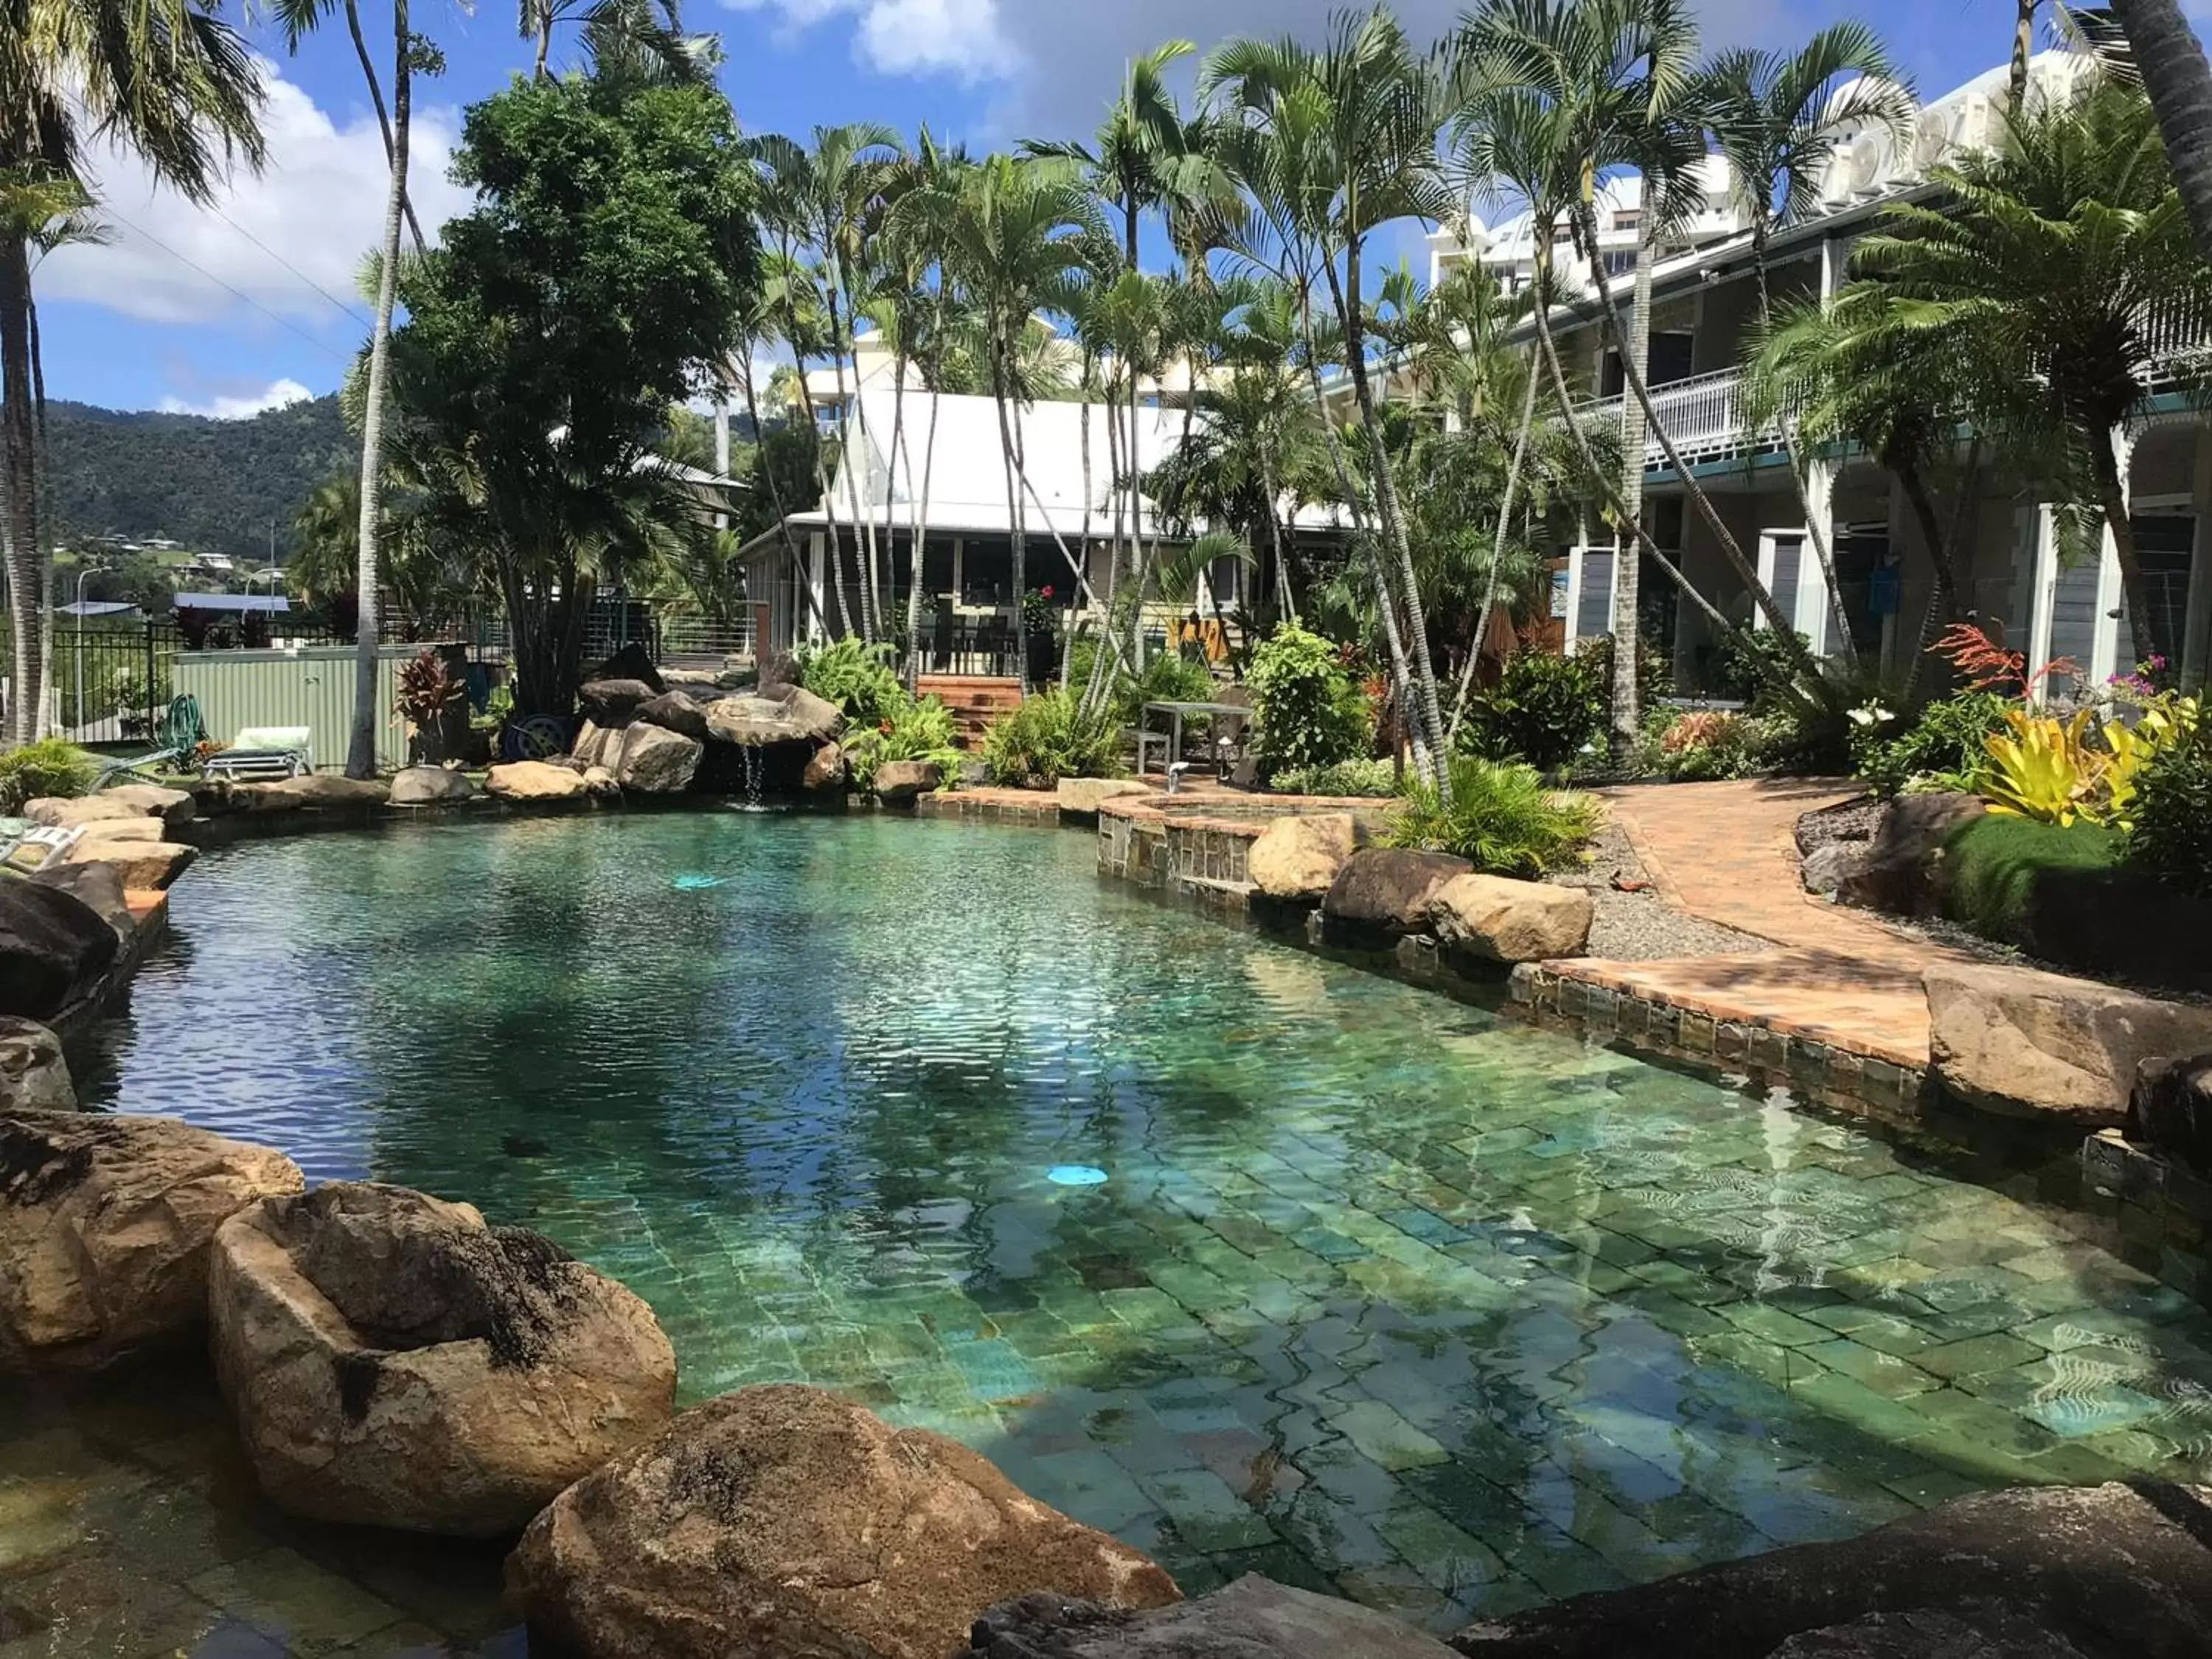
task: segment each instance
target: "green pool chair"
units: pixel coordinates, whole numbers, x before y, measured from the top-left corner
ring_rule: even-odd
[[[104,764],[94,785],[95,790],[112,786],[127,776],[145,777],[165,767],[173,770],[185,769],[191,764],[198,745],[207,738],[199,708],[194,696],[185,694],[173,698],[155,731],[155,741],[161,746],[144,756],[112,760]]]

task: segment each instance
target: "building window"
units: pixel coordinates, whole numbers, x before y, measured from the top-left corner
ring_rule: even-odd
[[[1613,215],[1612,222],[1613,232],[1623,234],[1640,231],[1641,222],[1640,210],[1617,210]]]
[[[1632,273],[1636,266],[1637,254],[1633,250],[1619,250],[1607,252],[1604,256],[1604,266],[1608,276],[1621,276]]]

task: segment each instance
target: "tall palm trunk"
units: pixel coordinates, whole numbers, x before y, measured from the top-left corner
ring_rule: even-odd
[[[344,10],[349,34],[379,125],[388,167],[393,165],[395,147],[392,125],[359,16],[357,0],[345,0]],[[427,244],[410,199],[403,207],[417,252],[424,251]]]
[[[39,672],[44,620],[37,608],[43,549],[40,521],[28,327],[30,289],[27,243],[21,235],[11,234],[0,246],[0,449],[4,451],[9,542],[7,552],[13,651],[13,681],[6,721],[6,734],[11,744],[31,741],[36,731],[44,690]]]
[[[1626,353],[1609,281],[1601,259],[1593,261],[1593,273],[1599,293],[1599,315],[1606,334],[1620,355],[1628,396],[1641,407],[1650,435],[1659,441],[1670,466],[1715,537],[1724,557],[1753,600],[1784,641],[1800,673],[1814,684],[1821,684],[1818,668],[1791,618],[1784,616],[1705,489],[1683,459],[1664,422],[1658,418],[1645,378]],[[1594,213],[1586,209],[1585,239],[1594,248],[1597,240]],[[1647,551],[1653,550],[1653,544],[1638,522],[1634,531]]]
[[[2151,102],[2200,253],[2212,260],[2212,65],[2208,65],[2206,52],[2179,0],[2112,0],[2112,9],[2124,29]]]
[[[922,482],[910,535],[910,563],[907,617],[909,663],[909,692],[918,691],[921,655],[920,639],[921,603],[925,567],[925,553],[940,400],[940,394],[933,386],[930,395],[930,411],[926,439]]]
[[[2092,471],[2106,524],[2113,543],[2126,601],[2136,662],[2146,662],[2159,653],[2157,641],[2152,630],[2148,589],[2142,566],[2125,486],[2113,444],[2092,441],[2089,446]]]
[[[907,361],[902,344],[895,354],[894,417],[887,465],[882,546],[886,575],[895,580],[896,560],[896,481],[902,460],[905,466],[906,489],[912,501],[912,471],[910,457],[906,454],[904,439],[904,384]],[[883,626],[878,598],[878,626]],[[907,645],[911,649],[910,635]]]
[[[1638,669],[1641,653],[1641,548],[1635,536],[1624,530],[1618,540],[1613,577],[1613,630],[1614,641],[1609,746],[1615,766],[1627,763],[1641,736],[1642,714]],[[1638,245],[1628,336],[1622,350],[1625,363],[1631,357],[1638,374],[1648,373],[1653,279],[1658,229],[1656,204],[1647,202]],[[1635,398],[1623,396],[1621,416],[1622,470],[1621,508],[1625,519],[1640,524],[1644,497],[1647,430],[1643,407]],[[1601,264],[1603,257],[1593,235],[1588,249],[1594,268]]]
[[[2034,16],[2043,0],[2016,0],[2015,27],[2009,64],[2008,92],[2011,106],[2016,113],[2024,107],[2028,87],[2031,58],[2033,55]]]
[[[377,301],[364,405],[358,549],[355,703],[346,764],[349,777],[368,779],[376,771],[379,547],[382,474],[383,428],[386,410],[391,335],[406,197],[411,94],[408,0],[393,0],[394,57],[392,145]]]
[[[1026,590],[1024,522],[1018,480],[1018,459],[1013,431],[1008,417],[1009,378],[1006,349],[995,334],[990,343],[990,372],[994,398],[1001,438],[1009,521],[1011,580],[1014,597],[1017,672],[1024,696],[1030,690],[1026,646],[1021,619],[1021,599]]]
[[[873,570],[862,568],[873,562],[873,522],[862,506],[852,438],[853,414],[845,395],[844,358],[845,341],[833,271],[829,287],[828,305],[836,390],[841,468],[843,474],[854,528],[854,566],[858,580],[855,596],[861,637],[872,642],[877,632],[870,599]],[[832,557],[842,562],[842,547],[833,537]],[[844,611],[842,562],[839,570],[840,610]],[[858,390],[856,386],[853,404],[858,405]]]
[[[1431,759],[1429,780],[1442,796],[1449,791],[1448,755],[1443,746],[1443,724],[1417,575],[1364,355],[1364,325],[1359,296],[1360,252],[1357,240],[1348,243],[1341,287],[1333,262],[1327,268],[1333,296],[1345,330],[1346,356],[1370,456],[1384,544],[1376,561],[1378,576],[1387,572],[1403,590],[1396,603],[1402,605],[1412,689],[1413,724],[1425,733]],[[1390,604],[1391,579],[1382,583],[1386,611]]]
[[[1533,369],[1528,376],[1518,428],[1493,538],[1493,556],[1478,616],[1473,640],[1456,691],[1445,741],[1448,750],[1455,746],[1498,592],[1505,551],[1520,482],[1532,440],[1540,380]]]

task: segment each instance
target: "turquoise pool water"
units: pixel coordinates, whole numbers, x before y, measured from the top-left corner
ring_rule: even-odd
[[[2195,1264],[2081,1213],[2063,1154],[1905,1147],[1845,1123],[1547,1034],[1097,881],[1088,836],[875,817],[792,818],[729,812],[447,825],[238,846],[205,857],[174,895],[175,945],[100,1038],[95,1090],[116,1108],[169,1112],[287,1149],[316,1177],[367,1176],[422,1187],[544,1230],[647,1297],[673,1339],[689,1398],[771,1379],[813,1381],[975,1444],[1035,1494],[1156,1554],[1191,1590],[1249,1569],[1386,1606],[1431,1626],[1784,1544],[1845,1535],[1978,1486],[2201,1473],[2212,1452],[2212,1317],[2161,1276],[2194,1285]]]

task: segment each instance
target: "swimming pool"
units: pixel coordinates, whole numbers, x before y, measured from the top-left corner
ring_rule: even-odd
[[[143,975],[131,1012],[98,1033],[93,1092],[116,1109],[166,1111],[289,1152],[313,1177],[367,1176],[416,1186],[543,1230],[647,1297],[677,1346],[686,1399],[773,1379],[815,1382],[974,1444],[1039,1497],[1155,1554],[1192,1592],[1247,1570],[1354,1596],[1432,1626],[1785,1544],[1842,1536],[1980,1486],[2197,1472],[2212,1449],[2212,1316],[2174,1285],[2195,1263],[2095,1233],[2063,1147],[1918,1148],[1753,1093],[1547,1034],[1096,879],[1089,836],[871,816],[799,817],[729,811],[442,824],[240,845],[205,856],[173,896],[175,944]]]

